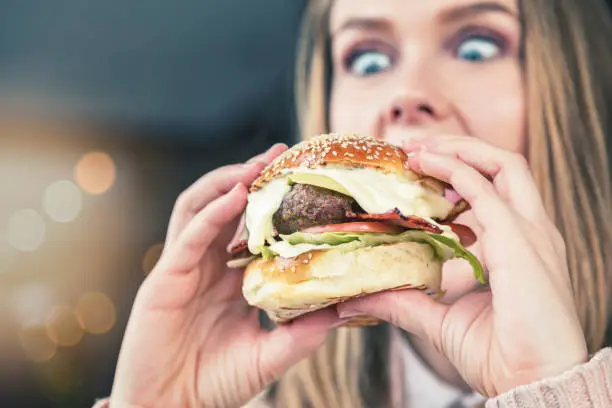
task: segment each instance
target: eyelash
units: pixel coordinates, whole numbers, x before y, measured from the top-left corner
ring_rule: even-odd
[[[480,26],[468,26],[461,29],[450,39],[444,43],[444,48],[450,51],[456,58],[459,45],[468,39],[477,38],[492,40],[500,50],[500,56],[496,58],[502,57],[507,54],[509,46],[509,42],[505,36],[491,29]],[[396,54],[392,47],[380,41],[368,41],[351,46],[348,51],[341,60],[343,69],[350,73],[352,64],[354,63],[356,58],[368,52],[383,52],[388,54],[393,64],[396,60]]]
[[[348,52],[344,56],[342,59],[342,66],[346,71],[350,71],[352,65],[358,57],[368,52],[382,52],[386,54],[390,57],[392,63],[395,63],[395,52],[393,48],[386,44],[380,41],[370,41],[359,43],[349,48]]]
[[[444,47],[452,52],[453,56],[457,56],[457,52],[460,44],[470,39],[484,39],[493,41],[500,50],[500,54],[497,58],[502,57],[507,54],[509,46],[509,42],[505,36],[491,29],[480,26],[468,26],[463,28],[448,41],[447,41]]]

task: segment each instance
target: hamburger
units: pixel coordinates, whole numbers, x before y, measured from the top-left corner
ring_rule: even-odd
[[[445,192],[450,186],[436,179],[418,174],[409,168],[407,154],[399,148],[377,139],[355,135],[328,134],[315,137],[294,146],[275,159],[250,186],[245,215],[245,234],[229,248],[232,258],[227,265],[244,269],[242,292],[249,305],[262,309],[275,323],[285,323],[301,315],[354,298],[383,291],[410,289],[423,291],[431,295],[441,294],[442,265],[452,258],[464,258],[472,265],[476,279],[483,281],[482,267],[476,257],[463,245],[476,239],[469,228],[452,223],[456,216],[469,207],[464,200],[453,202],[445,197]],[[377,323],[374,319],[365,317],[354,321],[349,325],[363,325]]]

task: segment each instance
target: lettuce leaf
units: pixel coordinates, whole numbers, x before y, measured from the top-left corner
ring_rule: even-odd
[[[261,254],[262,256],[265,261],[267,261],[276,257],[278,254],[272,250],[267,246],[262,246],[261,248],[260,246]]]
[[[399,234],[362,233],[344,232],[327,232],[318,234],[310,233],[298,232],[288,235],[280,235],[281,239],[292,245],[308,244],[313,245],[329,245],[339,249],[349,246],[346,244],[353,244],[346,250],[354,250],[360,247],[397,243],[398,242],[417,242],[426,243],[432,246],[437,257],[444,261],[456,258],[462,258],[469,262],[473,269],[475,278],[485,284],[484,278],[483,267],[476,257],[456,240],[443,235],[419,230],[409,230]]]
[[[356,250],[356,249],[367,246],[366,244],[360,241],[353,241],[337,245],[321,244],[300,243],[296,244],[291,244],[283,240],[275,242],[269,246],[264,247],[261,251],[264,259],[268,260],[277,256],[288,258],[298,257],[301,254],[312,251],[324,250],[333,248],[333,249],[347,252]]]
[[[454,257],[456,251],[443,242],[437,241],[432,237],[434,234],[419,230],[409,230],[399,234],[364,233],[346,232],[327,232],[318,234],[298,232],[288,235],[281,235],[281,239],[293,245],[306,244],[324,245],[325,244],[334,246],[356,241],[360,242],[366,246],[372,246],[402,242],[417,242],[428,243],[433,247],[436,254],[440,259],[447,260]]]
[[[458,242],[445,236],[437,234],[431,234],[432,238],[440,242],[446,246],[452,248],[454,251],[454,256],[457,258],[462,258],[469,262],[473,269],[475,278],[485,285],[484,273],[482,265],[475,255],[468,250],[464,247]]]

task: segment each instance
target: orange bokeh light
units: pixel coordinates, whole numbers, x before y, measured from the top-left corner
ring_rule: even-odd
[[[48,337],[47,332],[44,326],[36,325],[28,326],[21,329],[19,335],[20,342],[26,356],[31,360],[35,362],[44,362],[53,358],[57,351],[57,345]]]
[[[91,292],[83,295],[78,301],[75,311],[78,322],[83,329],[88,332],[94,334],[102,334],[107,332],[115,325],[116,319],[116,309],[109,297],[102,293],[96,292]]]
[[[88,193],[97,195],[102,194],[109,190],[115,182],[116,176],[116,167],[112,158],[107,154],[103,152],[90,152],[82,157],[77,164],[75,170],[75,180],[82,189]]]
[[[74,346],[80,342],[84,334],[82,329],[78,323],[75,314],[71,308],[67,306],[60,305],[54,307],[50,312],[47,318],[46,323],[47,334],[52,341],[59,346],[69,347],[70,346]]]
[[[158,243],[151,246],[146,252],[143,258],[142,263],[142,267],[145,274],[149,274],[153,269],[159,260],[164,247],[164,243]]]

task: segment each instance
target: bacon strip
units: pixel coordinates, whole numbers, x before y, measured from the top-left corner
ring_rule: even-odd
[[[408,216],[402,215],[400,211],[397,208],[392,211],[380,214],[370,214],[362,213],[356,214],[354,213],[346,215],[352,220],[371,221],[385,221],[410,229],[422,230],[434,233],[442,233],[442,230],[437,226],[418,216]]]
[[[246,240],[240,240],[235,243],[229,248],[228,253],[232,255],[236,255],[246,251],[248,251],[248,241]]]
[[[466,211],[470,209],[470,206],[465,199],[460,199],[460,200],[456,202],[454,206],[449,213],[446,218],[445,217],[442,221],[448,222],[452,222],[453,221],[461,214]]]
[[[397,208],[392,211],[380,214],[354,213],[346,213],[350,221],[378,221],[387,222],[409,229],[421,230],[438,234],[443,232],[439,227],[418,216],[404,216]],[[456,235],[460,238],[461,243],[465,246],[473,245],[477,238],[473,231],[468,227],[464,225],[451,222],[456,216],[450,220],[446,220],[440,223],[451,228]],[[248,248],[248,240],[239,240],[232,245],[227,251],[234,259],[244,253],[249,257]],[[458,204],[459,208],[463,207],[462,210],[467,208]],[[464,205],[467,206],[467,202],[463,201]]]

